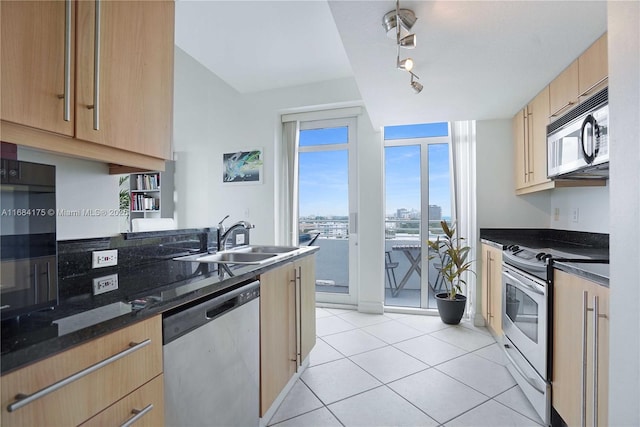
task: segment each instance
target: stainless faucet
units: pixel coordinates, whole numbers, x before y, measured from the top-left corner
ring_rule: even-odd
[[[226,215],[218,224],[218,233],[217,246],[219,251],[226,249],[226,243],[228,239],[231,234],[231,232],[239,228],[243,228],[248,229],[255,228],[255,226],[251,224],[247,221],[239,221],[232,225],[226,230],[223,223],[230,215]]]

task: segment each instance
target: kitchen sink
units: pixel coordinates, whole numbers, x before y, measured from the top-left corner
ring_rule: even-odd
[[[197,254],[179,257],[173,260],[192,262],[232,264],[261,264],[278,259],[284,258],[300,248],[292,246],[285,246],[253,245],[251,246],[243,246],[210,254]]]
[[[249,246],[241,247],[232,250],[235,252],[253,254],[283,254],[295,251],[299,249],[298,247],[290,246],[268,246],[257,245],[253,246]]]

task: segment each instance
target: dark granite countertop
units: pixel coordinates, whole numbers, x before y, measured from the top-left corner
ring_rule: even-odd
[[[307,246],[273,262],[260,265],[233,265],[179,261],[171,259],[162,259],[133,268],[112,269],[107,272],[94,271],[89,274],[67,277],[59,280],[60,293],[59,304],[53,309],[34,313],[2,323],[0,367],[3,375],[9,372],[134,323],[199,299],[211,298],[236,288],[255,279],[264,272],[296,259],[315,252],[320,248]],[[118,289],[99,295],[93,295],[93,279],[107,274],[118,274]]]
[[[609,263],[592,263],[568,261],[553,261],[553,267],[571,274],[577,275],[600,285],[607,287],[609,287]]]
[[[523,228],[503,229],[488,229],[482,228],[480,232],[480,242],[502,249],[510,245],[517,245],[533,249],[542,249],[549,248],[564,252],[570,257],[595,259],[603,261],[609,261],[609,234],[595,233],[549,229],[527,229]]]

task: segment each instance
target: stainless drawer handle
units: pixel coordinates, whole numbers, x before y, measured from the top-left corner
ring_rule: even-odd
[[[608,76],[605,76],[599,80],[587,89],[582,93],[581,92],[580,97],[588,95],[592,90],[608,79]]]
[[[7,406],[7,411],[12,412],[21,408],[63,387],[124,357],[150,344],[151,340],[147,339],[139,343],[130,342],[128,349],[122,351],[87,368],[46,387],[30,395],[19,393],[15,396],[16,401]]]
[[[555,117],[557,116],[563,111],[569,107],[575,104],[575,102],[574,101],[570,101],[567,103],[551,115],[550,117]]]
[[[131,412],[134,416],[129,419],[124,423],[120,426],[123,427],[128,427],[132,425],[136,422],[153,409],[153,404],[149,404],[144,408],[142,410],[134,409],[133,408]]]
[[[99,123],[99,118],[100,114],[99,110],[100,106],[100,47],[101,43],[100,36],[101,26],[100,28],[101,20],[101,5],[100,0],[95,0],[94,49],[94,84],[93,88],[94,104],[87,107],[89,109],[93,109],[93,129],[97,131],[100,130]]]

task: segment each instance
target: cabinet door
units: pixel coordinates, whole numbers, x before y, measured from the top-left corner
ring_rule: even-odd
[[[162,336],[160,316],[156,316],[56,355],[3,376],[1,386],[2,422],[3,426],[23,425],[28,426],[61,425],[77,425],[111,405],[116,401],[162,373]],[[47,393],[23,407],[9,412],[7,407],[16,401],[15,396],[19,394],[31,395],[71,376],[79,373],[83,373],[75,380],[62,387]],[[84,370],[98,363],[109,361],[98,370],[88,373]],[[122,355],[123,352],[133,349],[130,343],[138,343],[133,351]],[[122,356],[114,360],[115,355]]]
[[[567,68],[551,82],[549,86],[550,107],[550,117],[555,118],[561,115],[578,102],[579,93],[578,76],[578,59],[571,64]]]
[[[76,115],[77,119],[76,134],[77,138],[163,159],[170,159],[170,146],[172,126],[174,33],[174,1],[113,1],[100,3],[100,19],[98,67],[94,68],[95,23],[96,9],[94,2],[78,2],[77,7],[77,47],[78,53]]]
[[[291,279],[293,268],[293,263],[289,263],[283,266],[268,272],[260,276],[260,377],[260,416],[264,415],[291,378],[295,373],[297,365],[296,330],[295,287],[295,283]]]
[[[606,33],[601,37],[578,58],[579,68],[579,90],[582,97],[587,98],[606,86],[608,74],[608,56],[607,35]]]
[[[67,23],[70,37],[65,44],[66,20],[66,2],[58,1],[33,2],[29,1],[4,1],[0,3],[1,29],[0,46],[2,70],[1,75],[1,100],[0,117],[4,120],[69,136],[73,136],[73,84],[68,85],[69,113],[69,121],[64,121],[65,65],[65,50],[69,49],[70,60],[69,79],[73,82],[73,70],[75,29],[73,24],[75,17],[75,5],[71,3],[71,21]]]
[[[294,267],[299,270],[300,277],[299,288],[299,307],[298,309],[300,322],[299,329],[299,353],[300,358],[299,362],[302,363],[314,347],[316,340],[315,290],[315,255],[310,255],[295,262]]]
[[[489,267],[490,281],[489,279],[490,293],[491,314],[490,321],[490,325],[496,335],[502,335],[502,254],[500,250],[489,246],[489,254],[490,258]]]
[[[516,114],[512,120],[514,139],[515,146],[514,149],[515,157],[514,161],[515,167],[515,176],[516,190],[526,188],[528,180],[527,157],[528,156],[527,141],[525,129],[525,123],[526,109],[523,109]]]
[[[159,375],[148,383],[131,393],[90,419],[86,422],[82,424],[82,427],[121,426],[128,422],[134,421],[135,427],[152,427],[164,425],[164,400],[163,375]]]
[[[549,119],[549,88],[547,85],[531,102],[527,107],[528,113],[528,131],[530,154],[530,185],[535,185],[550,182],[547,176],[547,133],[546,129]]]
[[[583,345],[586,349],[587,374],[585,378],[587,388],[585,406],[587,426],[593,426],[594,348],[594,324],[593,311],[587,311],[587,320],[586,339],[583,344],[583,303],[584,292],[588,292],[587,307],[593,309],[593,296],[599,296],[599,313],[607,317],[600,317],[598,321],[598,425],[607,425],[608,409],[608,308],[609,304],[608,289],[573,275],[556,270],[554,277],[554,313],[553,362],[553,406],[568,425],[581,425],[583,404],[582,399],[582,359]]]

